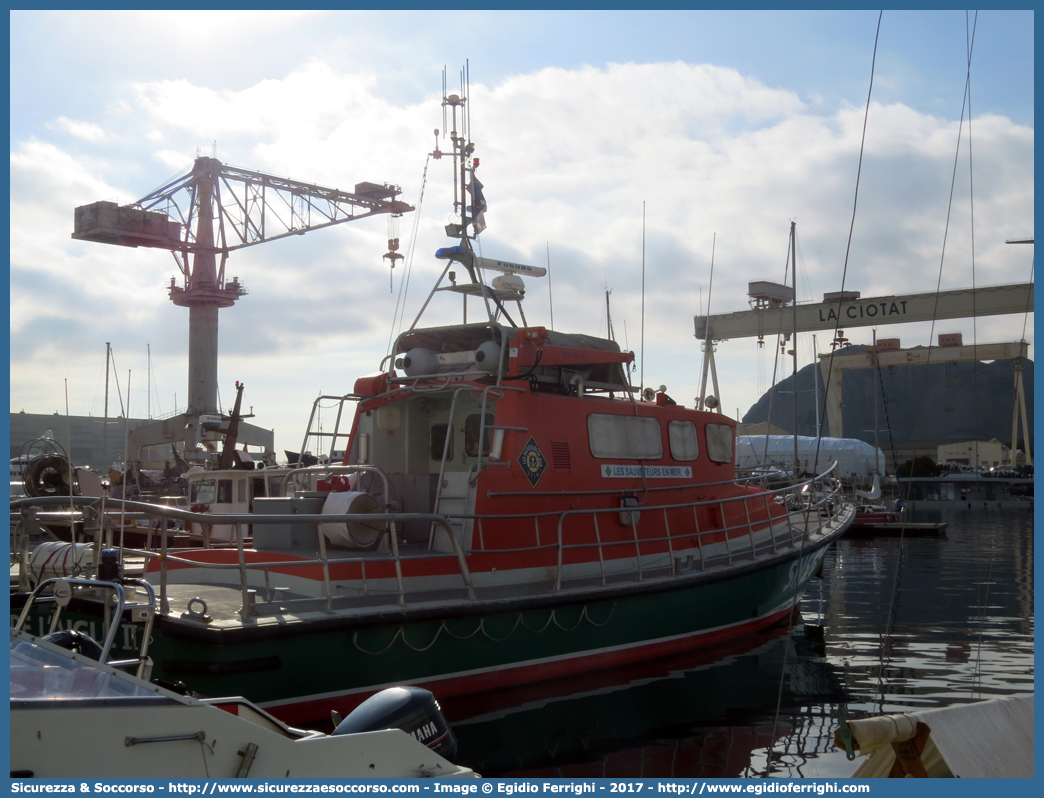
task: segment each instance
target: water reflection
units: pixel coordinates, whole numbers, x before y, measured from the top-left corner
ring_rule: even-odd
[[[844,776],[853,768],[831,740],[841,705],[850,716],[948,705],[1001,695],[1027,694],[1033,692],[1033,528],[1031,512],[953,512],[944,518],[949,525],[945,538],[841,540],[827,556],[821,579],[810,585],[795,621],[738,641],[680,657],[443,704],[460,742],[458,760],[488,775],[518,776],[623,777]]]

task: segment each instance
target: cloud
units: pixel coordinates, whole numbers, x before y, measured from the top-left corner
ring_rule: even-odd
[[[63,116],[56,119],[54,123],[47,126],[60,129],[76,137],[89,141],[99,141],[106,137],[105,131],[99,126],[95,124],[76,120],[69,119]]]
[[[698,381],[700,351],[691,320],[708,297],[712,245],[715,264],[713,313],[744,309],[748,279],[783,279],[790,220],[797,220],[802,298],[839,289],[848,245],[863,120],[863,109],[810,107],[795,94],[722,66],[674,62],[543,69],[472,87],[470,119],[488,206],[488,229],[478,241],[483,253],[544,266],[550,251],[557,327],[604,335],[605,289],[609,287],[616,336],[637,351],[645,322],[646,382],[666,383],[677,400],[691,404]],[[91,147],[75,152],[61,140],[27,139],[12,146],[12,401],[22,407],[55,403],[38,366],[43,358],[89,350],[116,338],[122,351],[137,351],[146,338],[168,353],[163,367],[168,386],[183,384],[188,314],[171,306],[162,287],[175,269],[169,254],[70,241],[73,206],[118,195],[122,204],[144,195],[168,173],[188,167],[197,148],[235,165],[344,189],[364,180],[398,183],[419,212],[400,221],[404,243],[417,223],[416,252],[404,317],[411,322],[442,267],[431,255],[445,240],[453,181],[449,159],[428,160],[422,204],[422,176],[436,126],[445,134],[437,93],[416,104],[383,97],[376,72],[343,72],[316,58],[286,73],[236,90],[180,79],[137,81],[108,104],[126,106],[119,140],[79,138]],[[250,293],[220,317],[221,372],[250,383],[259,423],[290,432],[303,425],[308,399],[319,390],[347,392],[359,374],[375,370],[387,346],[398,295],[389,292],[385,219],[369,219],[232,253],[227,274],[239,276]],[[971,212],[966,149],[962,149],[952,207],[949,198],[960,121],[921,113],[901,104],[872,104],[845,287],[869,294],[932,290],[944,263],[944,288],[971,284]],[[995,114],[974,118],[976,282],[1025,281],[1033,253],[1002,241],[1033,233],[1033,131]],[[746,410],[756,399],[757,350],[751,341],[721,343],[717,362],[727,408]],[[536,280],[529,283],[525,312],[530,323],[548,324],[551,284]],[[455,323],[463,317],[460,298],[434,300],[427,323]],[[1000,336],[1004,320],[983,327]],[[642,298],[643,237],[645,274],[644,320]],[[407,267],[396,268],[395,291]],[[469,320],[481,309],[471,302]]]

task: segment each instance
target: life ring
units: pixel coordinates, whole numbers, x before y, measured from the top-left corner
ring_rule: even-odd
[[[25,468],[23,472],[23,481],[25,490],[28,495],[34,497],[67,496],[78,494],[75,477],[68,460],[64,456],[57,454],[49,454],[34,458]]]

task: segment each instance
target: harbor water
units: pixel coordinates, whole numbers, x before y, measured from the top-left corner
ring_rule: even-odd
[[[488,776],[547,777],[843,777],[856,765],[834,746],[833,737],[841,711],[851,718],[952,705],[986,698],[1033,693],[1033,511],[1019,510],[955,510],[912,520],[945,520],[948,526],[944,537],[843,538],[828,552],[820,578],[814,579],[791,620],[752,637],[677,658],[482,696],[442,702],[460,743],[457,760]]]

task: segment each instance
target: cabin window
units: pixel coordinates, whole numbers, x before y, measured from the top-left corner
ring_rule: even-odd
[[[449,430],[448,424],[434,424],[431,428],[431,447],[430,456],[432,460],[442,461],[444,449],[446,449],[446,457],[447,461],[453,459],[453,441],[452,436],[449,437],[448,448],[446,448],[447,441],[447,437]]]
[[[589,443],[591,454],[597,458],[660,460],[663,454],[662,443],[659,422],[656,418],[600,414],[590,414],[588,418]]]
[[[698,458],[699,449],[695,422],[680,420],[671,420],[668,426],[670,447],[672,456],[676,461],[692,461]]]
[[[263,479],[252,479],[251,496],[252,498],[265,497],[265,484]]]
[[[236,481],[237,502],[242,504],[246,502],[246,479],[240,479]]]
[[[465,419],[465,454],[470,457],[477,457],[479,453],[479,441],[481,418],[481,414],[472,414]],[[483,456],[489,455],[491,449],[492,431],[491,426],[494,420],[493,414],[487,413],[484,418],[486,426],[484,439],[482,443],[482,452]]]
[[[705,431],[708,457],[714,462],[727,463],[732,461],[733,453],[733,436],[732,427],[728,425],[712,424],[706,424]]]
[[[217,491],[216,502],[220,504],[232,504],[232,479],[222,479],[217,481]]]
[[[193,482],[191,486],[191,496],[190,500],[192,504],[209,504],[214,502],[216,494],[215,489],[215,481],[212,479]]]
[[[278,497],[282,496],[281,488],[282,484],[282,477],[270,477],[268,481],[268,495],[271,497]]]

